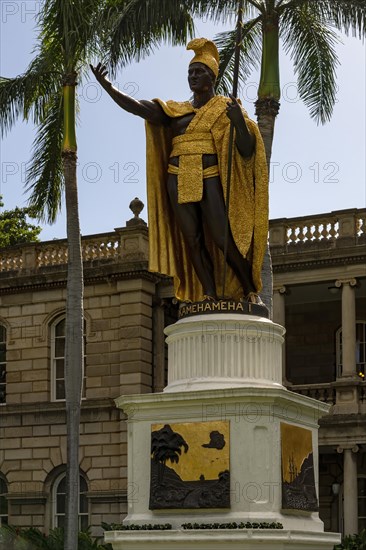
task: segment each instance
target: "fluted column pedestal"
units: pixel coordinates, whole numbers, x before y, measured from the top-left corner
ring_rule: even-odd
[[[285,331],[283,327],[265,318],[231,313],[225,314],[197,315],[183,319],[165,329],[169,351],[168,385],[164,391],[169,392],[256,386],[269,387],[282,386],[282,352],[283,336]]]

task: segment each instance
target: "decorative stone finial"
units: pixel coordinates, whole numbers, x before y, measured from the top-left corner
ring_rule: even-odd
[[[126,226],[141,225],[146,225],[146,222],[142,219],[139,216],[144,207],[144,203],[137,197],[135,197],[131,202],[129,206],[134,215],[134,218],[126,222]]]

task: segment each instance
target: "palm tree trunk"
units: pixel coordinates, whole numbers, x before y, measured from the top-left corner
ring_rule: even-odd
[[[65,76],[63,99],[64,97],[64,138],[62,155],[64,168],[67,223],[68,255],[68,262],[66,318],[65,382],[67,437],[66,511],[66,522],[64,550],[76,550],[78,546],[79,483],[79,434],[81,399],[83,375],[83,272],[78,204],[77,182],[76,167],[77,163],[75,127],[75,99],[76,73]]]
[[[275,119],[278,113],[280,105],[279,101],[272,98],[266,98],[256,100],[256,111],[258,126],[262,136],[265,148],[268,169],[270,172],[270,167],[273,139],[274,133]],[[261,294],[262,299],[268,308],[270,319],[273,317],[273,273],[269,242],[267,242],[267,246],[264,258],[261,275],[263,287]]]
[[[275,123],[275,119],[279,111],[280,103],[279,50],[279,32],[278,17],[276,13],[272,13],[263,23],[262,32],[262,49],[261,72],[260,82],[258,90],[258,99],[255,104],[258,126],[264,142],[268,170],[270,173],[270,166],[273,140]],[[262,269],[262,279],[263,287],[261,295],[264,302],[267,306],[269,310],[270,318],[272,318],[273,286],[273,273],[269,244],[268,242]]]
[[[259,128],[264,142],[267,163],[269,170],[270,167],[273,139],[274,134],[275,120],[280,108],[280,104],[278,100],[273,98],[260,98],[255,102],[256,110],[256,114]]]

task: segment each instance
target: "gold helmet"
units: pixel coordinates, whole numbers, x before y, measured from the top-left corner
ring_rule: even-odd
[[[193,58],[190,62],[190,64],[195,63],[200,63],[204,64],[210,68],[216,77],[218,76],[219,68],[219,56],[217,48],[213,41],[209,40],[205,38],[197,38],[190,41],[187,46],[187,50],[192,50],[195,52],[195,56]]]

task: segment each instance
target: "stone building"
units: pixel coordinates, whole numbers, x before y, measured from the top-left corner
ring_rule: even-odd
[[[275,220],[271,222],[270,238],[274,275],[274,320],[284,325],[287,331],[283,364],[283,380],[288,389],[331,404],[331,413],[320,421],[320,514],[327,530],[353,532],[366,527],[366,384],[364,380],[366,359],[366,210],[348,210],[302,218]],[[96,533],[101,522],[120,522],[126,512],[128,496],[138,498],[138,484],[128,487],[126,477],[126,424],[124,414],[115,407],[114,399],[122,394],[160,392],[166,384],[166,350],[162,328],[177,319],[177,305],[173,298],[170,278],[148,272],[148,229],[139,215],[140,209],[136,203],[135,217],[112,233],[87,236],[82,239],[85,285],[85,373],[81,419],[80,478],[80,527],[91,525]],[[66,447],[64,401],[64,329],[67,249],[65,240],[56,240],[0,250],[0,522],[23,526],[38,526],[45,530],[62,525],[64,520]],[[289,411],[289,420],[296,420],[296,411]]]

